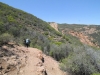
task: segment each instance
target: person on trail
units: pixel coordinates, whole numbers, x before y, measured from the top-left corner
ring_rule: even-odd
[[[28,48],[30,45],[30,40],[29,39],[25,39],[24,42],[25,42],[25,46]]]

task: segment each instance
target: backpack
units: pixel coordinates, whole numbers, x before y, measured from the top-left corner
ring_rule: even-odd
[[[29,43],[29,39],[25,39],[27,40],[24,42]]]

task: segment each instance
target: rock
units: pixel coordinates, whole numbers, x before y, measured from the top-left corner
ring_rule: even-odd
[[[2,46],[3,49],[7,49],[8,47],[4,45],[5,46]]]
[[[35,65],[38,66],[43,66],[43,63],[41,62],[39,62]]]
[[[13,59],[17,59],[17,56],[14,55],[9,58]]]
[[[43,62],[44,62],[44,59],[42,51],[41,53],[40,51],[37,55],[38,58]]]
[[[39,67],[37,69],[38,75],[43,75],[46,70],[44,66]]]

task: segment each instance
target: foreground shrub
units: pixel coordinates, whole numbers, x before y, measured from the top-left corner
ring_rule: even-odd
[[[97,52],[90,48],[85,47],[85,48],[80,47],[78,48],[74,48],[73,53],[68,56],[68,58],[62,60],[62,64],[61,62],[60,66],[62,70],[67,71],[71,73],[73,74],[71,75],[93,75],[91,74],[96,75],[92,73],[96,73],[99,72],[99,68],[100,64],[98,61],[99,57],[98,53],[100,54],[100,52],[98,52]]]
[[[66,58],[72,50],[71,46],[70,45],[66,43],[66,44],[57,45],[55,44],[51,44],[50,46],[50,50],[49,55],[51,56],[58,61],[62,61],[62,59]]]
[[[94,73],[91,75],[100,75],[100,73]]]
[[[0,38],[0,45],[6,44],[12,40],[13,38],[13,36],[7,33],[5,33],[1,35]]]

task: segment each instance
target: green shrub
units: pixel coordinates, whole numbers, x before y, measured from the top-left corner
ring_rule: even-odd
[[[5,33],[1,35],[0,38],[0,45],[5,44],[6,44],[12,40],[13,38],[13,36],[7,33]]]
[[[41,50],[41,46],[37,45],[36,45],[33,47]]]
[[[49,33],[48,32],[44,32],[44,35],[49,35]]]
[[[1,20],[0,22],[0,33],[4,33],[6,30],[3,22]]]
[[[53,37],[51,37],[47,38],[51,41],[53,40]]]
[[[7,16],[7,20],[10,22],[16,22],[14,18],[11,16]]]
[[[100,75],[100,73],[94,73],[91,75]]]
[[[65,71],[67,71],[73,74],[74,75],[79,75],[77,74],[84,75],[92,75],[90,74],[95,75],[100,75],[99,73],[95,73],[100,71],[98,71],[99,69],[99,62],[96,62],[100,60],[99,59],[98,53],[97,53],[94,51],[92,49],[79,47],[80,48],[74,48],[73,52],[65,59],[61,61],[63,62],[60,64],[61,69]]]
[[[67,65],[65,65],[67,61],[67,59],[63,59],[63,61],[62,59],[60,65],[59,65],[61,70],[66,71],[67,69]]]
[[[53,57],[53,51],[50,51],[49,55]]]
[[[12,27],[9,29],[9,33],[10,33],[15,37],[19,37],[20,35],[20,28],[16,27]]]
[[[64,35],[63,38],[64,39],[67,41],[69,41],[69,38],[68,37]]]
[[[56,31],[56,35],[58,36],[62,36],[62,34],[60,32]]]
[[[59,45],[63,44],[61,43],[63,42],[54,42],[54,44]]]

